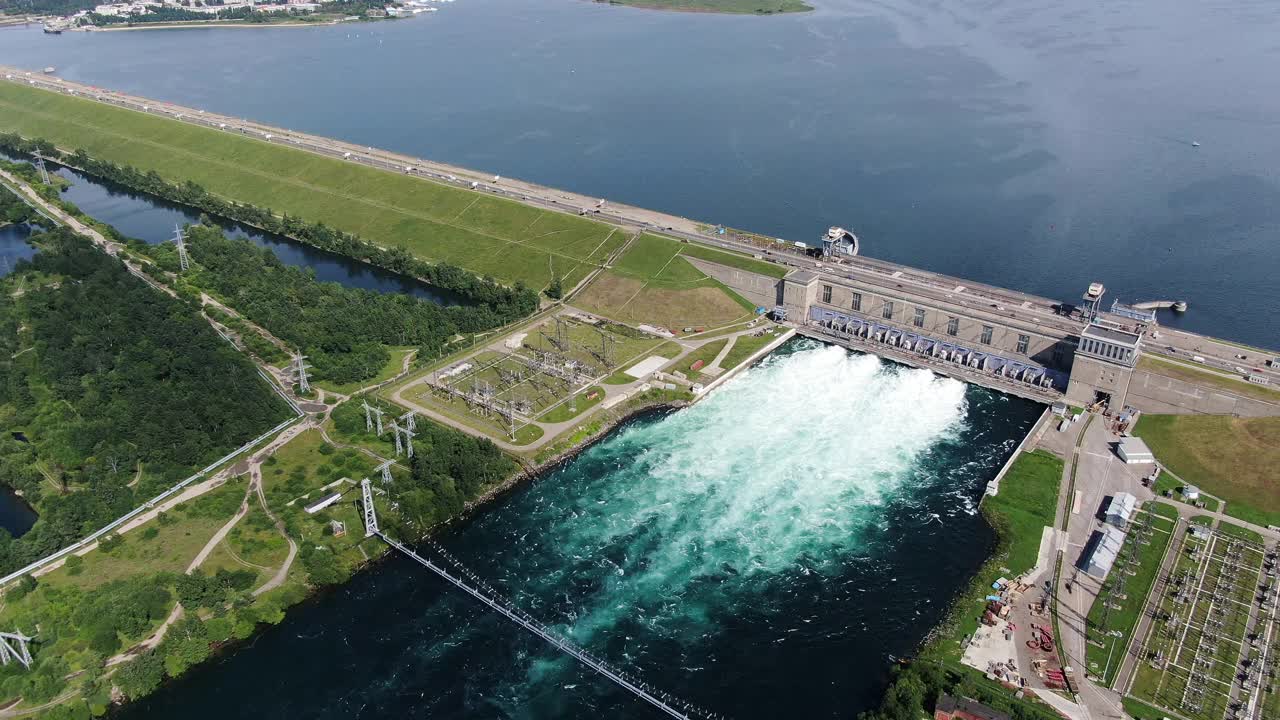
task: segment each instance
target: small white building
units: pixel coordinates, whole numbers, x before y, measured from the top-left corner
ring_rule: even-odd
[[[1126,492],[1120,492],[1112,497],[1105,513],[1106,523],[1119,528],[1125,528],[1131,519],[1137,505],[1136,496]]]
[[[1155,462],[1154,454],[1140,437],[1127,436],[1121,438],[1118,447],[1118,456],[1127,464],[1143,464]]]
[[[1200,490],[1195,485],[1186,485],[1181,489],[1185,500],[1192,502],[1197,501],[1200,496]]]
[[[314,514],[336,503],[343,495],[338,492],[333,492],[306,506],[304,509],[307,514]]]

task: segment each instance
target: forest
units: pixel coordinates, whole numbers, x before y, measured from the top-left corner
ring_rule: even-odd
[[[27,223],[42,220],[41,216],[8,189],[0,186],[0,227],[10,224]]]
[[[390,358],[386,346],[417,346],[421,357],[440,356],[451,337],[483,331],[502,323],[504,318],[485,305],[447,307],[406,295],[350,288],[335,283],[318,281],[310,271],[283,264],[270,250],[258,248],[247,240],[227,239],[219,228],[201,225],[187,227],[187,247],[197,268],[187,281],[221,298],[243,315],[294,347],[302,349],[314,367],[315,377],[342,384],[367,379],[377,374]],[[166,259],[177,271],[176,259],[162,249],[147,249],[156,259]]]
[[[8,430],[0,441],[0,482],[19,489],[41,515],[32,530],[16,540],[0,530],[0,571],[9,572],[62,547],[115,518],[291,415],[286,403],[268,388],[248,359],[220,338],[192,306],[161,293],[131,276],[121,263],[65,229],[57,229],[30,238],[42,251],[18,265],[13,276],[26,278],[29,287],[21,296],[0,291],[0,418]]]

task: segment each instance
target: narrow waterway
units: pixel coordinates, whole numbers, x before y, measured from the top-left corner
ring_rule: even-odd
[[[92,177],[72,169],[49,163],[50,171],[72,183],[61,196],[91,217],[114,227],[125,236],[156,244],[172,240],[177,226],[198,222],[202,214],[198,209],[170,202],[155,196],[134,192],[115,183]],[[442,304],[459,304],[466,301],[450,292],[352,258],[317,248],[223,218],[215,218],[228,237],[246,239],[258,246],[270,250],[286,265],[311,269],[319,281],[336,282],[347,287],[372,290],[385,293],[400,293]],[[0,270],[4,267],[5,257],[0,254]],[[17,160],[11,156],[0,152],[0,157]]]
[[[32,507],[7,486],[0,485],[0,527],[14,537],[24,535],[34,524],[38,516]],[[6,276],[12,272],[17,261],[31,258],[37,250],[26,242],[32,230],[25,224],[12,224],[0,227],[0,277]],[[25,437],[19,438],[20,432],[13,437],[25,441]]]
[[[1038,405],[808,340],[798,339],[691,408],[632,421],[592,448],[440,539],[450,552],[525,609],[586,647],[660,688],[732,718],[848,718],[876,703],[891,656],[909,654],[941,615],[953,594],[988,556],[994,537],[976,511],[983,487],[1034,421]],[[645,718],[652,710],[412,564],[395,557],[303,605],[250,643],[118,713],[123,718],[403,718]]]

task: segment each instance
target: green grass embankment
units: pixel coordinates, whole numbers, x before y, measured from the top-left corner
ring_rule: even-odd
[[[982,513],[1000,537],[995,552],[955,600],[949,616],[939,626],[922,655],[954,662],[960,660],[962,641],[977,630],[984,599],[990,592],[990,584],[1001,576],[1013,578],[1035,567],[1038,558],[1043,529],[1054,525],[1058,495],[1065,462],[1046,451],[1038,450],[1019,455],[1001,481],[998,495],[984,497]]]
[[[1259,525],[1280,525],[1280,483],[1275,483],[1275,468],[1280,466],[1280,418],[1236,418],[1221,416],[1181,415],[1143,415],[1132,432],[1146,442],[1160,462],[1184,480],[1221,499],[1226,503],[1226,514]]]
[[[326,224],[385,247],[399,247],[429,262],[447,262],[511,285],[521,281],[531,288],[544,288],[555,275],[570,288],[621,245],[625,237],[611,226],[580,217],[533,208],[517,202],[292,148],[278,137],[272,142],[227,130],[204,127],[7,82],[0,82],[0,130],[48,140],[67,150],[82,149],[93,157],[157,173],[169,182],[193,182],[222,197]]]

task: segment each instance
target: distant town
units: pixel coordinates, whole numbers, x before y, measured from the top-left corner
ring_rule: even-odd
[[[376,19],[408,18],[423,13],[436,12],[438,4],[454,0],[407,0],[403,2],[366,2],[362,1],[312,2],[305,0],[285,0],[281,2],[215,2],[211,0],[136,0],[132,2],[107,3],[80,9],[70,14],[27,17],[26,22],[42,22],[45,34],[60,34],[65,31],[87,31],[141,26],[176,27],[189,25],[234,24],[293,24],[316,23],[326,24]]]

